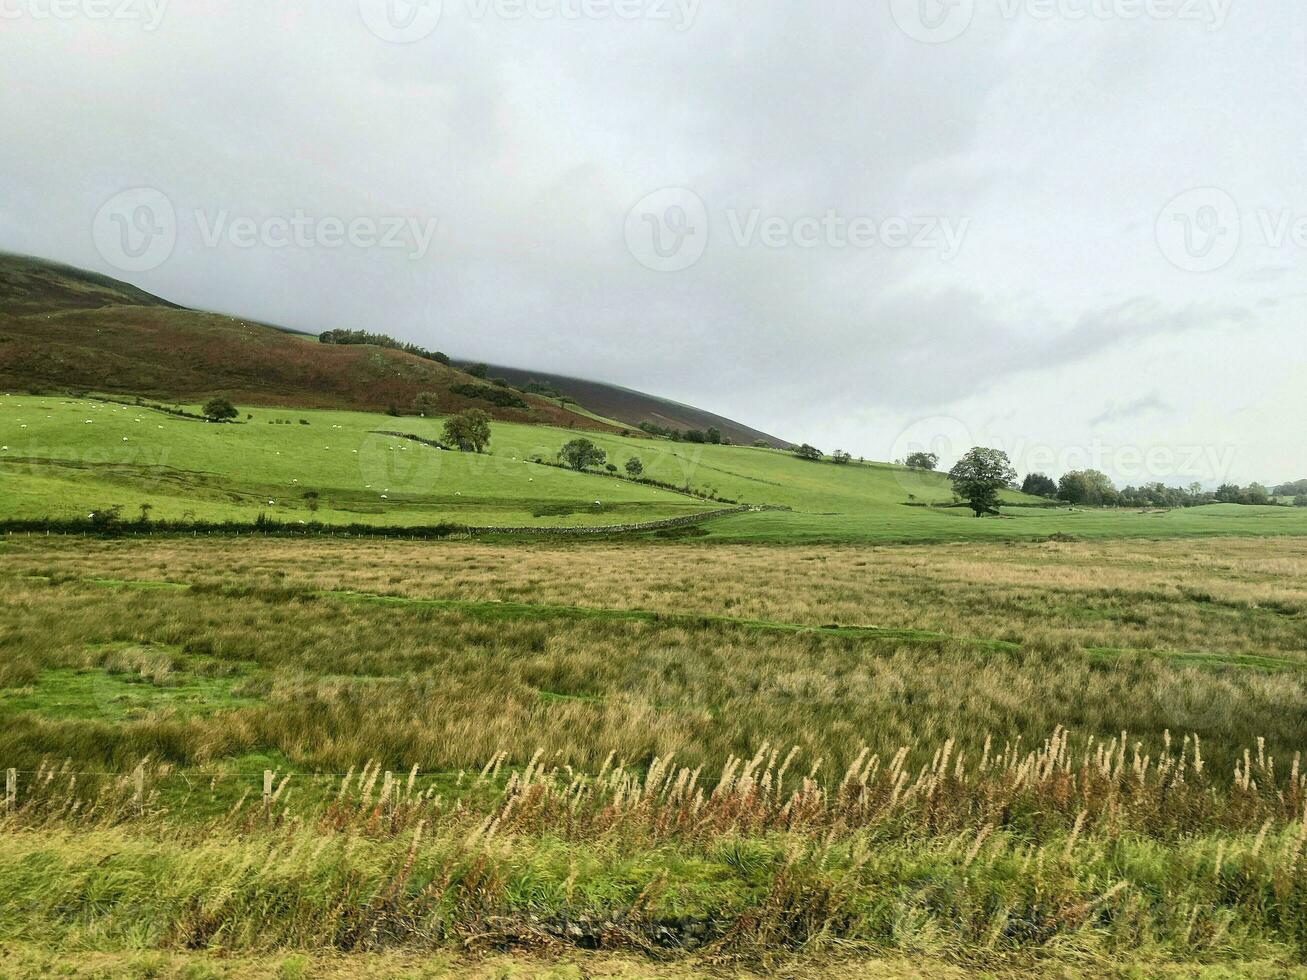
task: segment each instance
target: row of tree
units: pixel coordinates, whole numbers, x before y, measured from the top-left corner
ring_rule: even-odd
[[[442,352],[428,350],[415,344],[400,341],[388,335],[358,330],[337,329],[325,331],[319,335],[319,341],[324,344],[341,345],[369,345],[398,350],[449,366],[451,362],[450,358]]]
[[[1268,488],[1256,483],[1243,488],[1233,484],[1223,485],[1215,491],[1205,491],[1196,483],[1186,488],[1168,487],[1159,482],[1118,490],[1108,476],[1100,471],[1089,469],[1069,472],[1056,482],[1043,473],[1029,474],[1021,484],[1022,491],[1029,494],[1086,506],[1124,506],[1185,507],[1216,503],[1267,505],[1275,502]],[[997,513],[1001,491],[1016,487],[1016,471],[1005,451],[976,446],[963,456],[949,473],[955,492],[970,506],[977,516]],[[1307,494],[1295,496],[1294,505],[1307,507]]]
[[[1109,477],[1098,470],[1088,469],[1068,472],[1057,482],[1041,472],[1027,475],[1021,486],[1022,491],[1028,494],[1089,506],[1145,506],[1173,508],[1198,506],[1215,503],[1230,503],[1250,505],[1267,505],[1275,503],[1276,496],[1291,496],[1304,498],[1303,506],[1307,506],[1307,494],[1292,494],[1293,484],[1282,485],[1273,491],[1256,482],[1244,487],[1227,483],[1214,490],[1206,490],[1197,482],[1185,487],[1175,487],[1156,482],[1117,489]]]
[[[681,430],[663,426],[647,421],[639,423],[638,428],[647,434],[668,439],[675,442],[685,442],[699,444],[730,445],[732,441],[723,435],[720,429],[716,427],[709,427],[704,430],[693,429]]]

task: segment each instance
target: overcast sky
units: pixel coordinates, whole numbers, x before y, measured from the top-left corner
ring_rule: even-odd
[[[1007,448],[1022,471],[1098,466],[1123,482],[1307,478],[1307,275],[1307,5],[1297,0],[447,0],[0,0],[0,246],[106,272],[179,302],[313,330],[347,326],[386,332],[461,356],[606,380],[692,403],[791,439],[881,460],[932,444],[948,459],[975,442]]]

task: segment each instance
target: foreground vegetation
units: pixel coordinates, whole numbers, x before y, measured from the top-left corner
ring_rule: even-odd
[[[0,769],[14,769],[12,798],[0,820],[0,942],[33,971],[56,950],[127,965],[139,949],[158,951],[153,971],[207,969],[188,949],[315,965],[334,952],[385,958],[438,949],[450,971],[501,948],[596,948],[681,964],[684,956],[766,971],[788,957],[794,971],[886,957],[885,975],[949,974],[945,961],[1003,971],[1111,973],[1107,964],[1132,963],[1147,976],[1195,960],[1242,975],[1282,975],[1307,952],[1307,783],[1297,753],[1307,739],[1307,544],[1300,539],[1017,544],[805,549],[686,544],[563,545],[163,539],[97,540],[12,537],[0,541]]]

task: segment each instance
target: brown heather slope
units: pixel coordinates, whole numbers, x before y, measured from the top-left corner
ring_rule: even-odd
[[[502,420],[609,431],[616,428],[543,399],[523,394],[529,408],[506,408],[453,392],[452,386],[483,383],[456,369],[401,351],[371,346],[336,346],[249,320],[180,308],[133,287],[102,276],[30,258],[0,255],[0,389],[109,392],[191,402],[221,393],[240,403],[385,412],[391,406],[407,411],[419,393],[435,393],[441,413],[477,407]]]
[[[778,437],[716,414],[664,398],[611,384],[532,370],[490,365],[489,376],[502,378],[519,387],[534,381],[546,383],[595,414],[635,427],[646,421],[668,429],[683,430],[717,428],[735,444],[746,445],[762,442],[775,448],[789,449],[792,443]],[[459,364],[473,363],[460,360]]]

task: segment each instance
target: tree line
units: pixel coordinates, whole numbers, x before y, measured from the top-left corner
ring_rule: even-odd
[[[451,358],[439,351],[432,351],[415,344],[401,341],[388,335],[359,330],[341,329],[332,329],[319,334],[320,343],[335,345],[368,345],[397,350],[440,363],[446,366],[451,366]]]
[[[732,445],[731,441],[728,437],[724,437],[720,429],[716,427],[709,427],[704,430],[692,429],[682,430],[661,426],[651,422],[645,421],[638,424],[638,428],[647,434],[668,439],[675,442],[683,442],[699,444]]]

